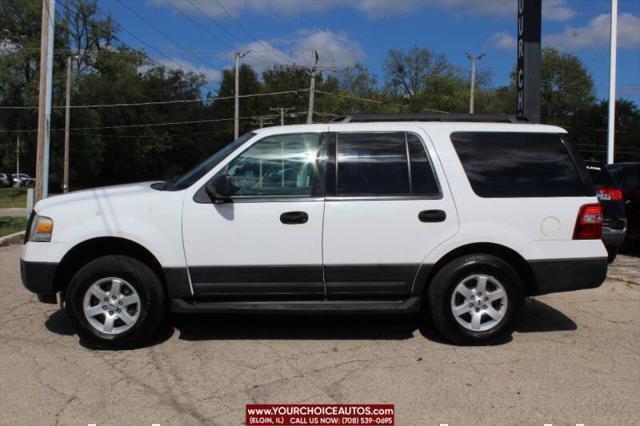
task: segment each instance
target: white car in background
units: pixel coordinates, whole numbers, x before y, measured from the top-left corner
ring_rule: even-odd
[[[23,173],[20,173],[16,174],[11,175],[13,176],[14,186],[19,187],[24,187],[33,186],[34,182],[35,182],[33,178],[32,178],[28,175]]]
[[[141,183],[75,192],[39,201],[31,218],[21,258],[23,284],[45,302],[55,303],[58,293],[80,336],[102,345],[121,346],[139,345],[152,337],[168,312],[220,312],[389,313],[424,312],[447,339],[460,344],[484,344],[508,335],[526,296],[596,287],[605,280],[608,256],[602,241],[602,211],[583,161],[560,127],[524,123],[508,117],[489,117],[448,114],[440,116],[416,115],[347,116],[334,123],[263,128],[242,136],[180,178],[170,182]]]

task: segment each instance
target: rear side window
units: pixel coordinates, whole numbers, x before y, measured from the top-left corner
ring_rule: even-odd
[[[336,179],[337,196],[368,196],[439,195],[439,188],[430,163],[422,143],[416,136],[402,132],[391,133],[343,133],[338,135],[336,149],[337,158]]]
[[[411,172],[411,189],[413,194],[420,195],[436,195],[441,192],[434,174],[433,169],[421,140],[416,136],[412,134],[407,134],[407,140],[410,162],[409,164]]]
[[[586,196],[585,186],[567,149],[560,135],[554,134],[503,132],[456,132],[451,135],[451,139],[474,192],[481,197],[547,197]]]

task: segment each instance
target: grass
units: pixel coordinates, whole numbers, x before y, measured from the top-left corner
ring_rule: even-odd
[[[13,208],[11,207],[26,208],[26,200],[27,188],[4,188],[0,190],[0,208]]]
[[[22,235],[18,235],[11,238],[6,239],[0,242],[0,247],[4,247],[6,246],[22,244],[24,236]]]
[[[3,236],[15,233],[20,231],[24,231],[26,227],[27,219],[20,217],[0,217],[0,237]]]

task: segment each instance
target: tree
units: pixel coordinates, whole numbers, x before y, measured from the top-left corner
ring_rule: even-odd
[[[608,101],[602,100],[590,106],[586,111],[582,111],[576,118],[574,125],[570,134],[571,139],[583,153],[585,158],[592,158],[598,161],[606,161],[608,121]],[[640,161],[640,144],[637,136],[640,132],[640,108],[630,100],[623,99],[616,102],[615,162],[628,161]]]
[[[558,124],[567,124],[571,123],[571,117],[575,117],[579,112],[587,110],[595,101],[593,80],[583,63],[574,55],[560,52],[553,47],[545,47],[542,52],[541,73],[541,109],[543,122]]]
[[[387,85],[393,93],[411,97],[418,93],[427,91],[430,83],[443,77],[450,77],[458,75],[455,67],[448,62],[445,55],[441,54],[435,54],[425,48],[419,48],[417,46],[406,52],[401,49],[391,49],[387,54],[387,58],[383,64],[383,68],[387,82]]]

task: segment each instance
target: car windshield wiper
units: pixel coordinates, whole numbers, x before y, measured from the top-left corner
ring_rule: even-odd
[[[154,189],[161,190],[170,190],[178,178],[178,176],[174,176],[162,182],[159,182],[152,185]]]

